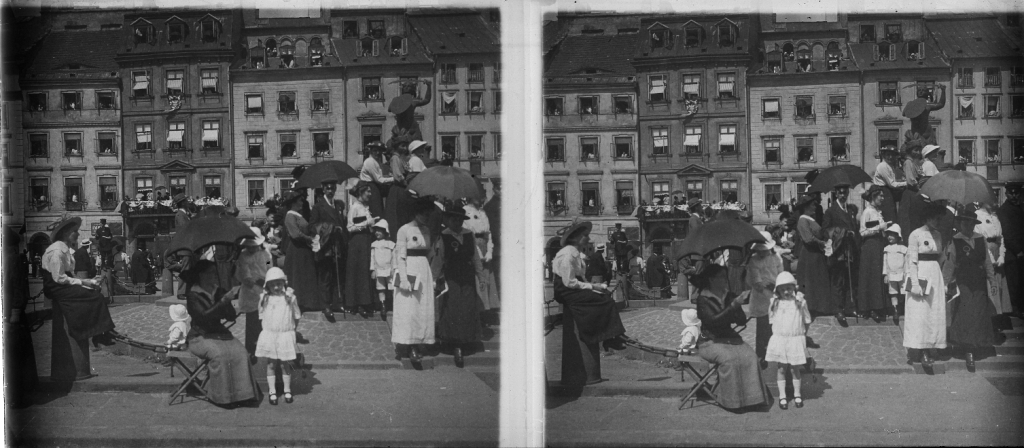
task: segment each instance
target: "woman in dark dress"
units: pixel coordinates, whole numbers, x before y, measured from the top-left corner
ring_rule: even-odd
[[[402,140],[389,142],[395,149],[388,162],[390,169],[390,176],[394,179],[387,194],[383,218],[389,223],[389,238],[394,242],[398,229],[412,218],[403,221],[399,218],[400,214],[405,215],[409,214],[407,210],[403,210],[409,203],[407,184],[407,176],[410,172],[408,161],[410,157],[408,147],[409,141]]]
[[[858,290],[859,298],[857,302],[858,312],[862,314],[869,314],[879,324],[882,320],[886,304],[885,300],[888,290],[883,283],[883,267],[884,249],[886,244],[884,233],[888,226],[882,210],[885,195],[889,194],[885,187],[873,185],[861,195],[865,202],[865,207],[860,219],[860,233],[862,240],[858,273]]]
[[[975,368],[974,352],[982,348],[992,347],[995,343],[992,318],[995,314],[995,309],[988,296],[987,281],[989,272],[993,269],[984,237],[974,232],[975,225],[979,223],[976,212],[970,209],[954,217],[958,232],[947,247],[943,276],[948,285],[947,296],[959,288],[959,296],[952,301],[947,314],[950,321],[948,336],[949,341],[963,350],[968,370],[973,372]]]
[[[347,229],[349,233],[349,239],[346,253],[344,305],[346,309],[353,310],[359,309],[362,316],[367,319],[372,313],[374,308],[379,302],[373,299],[375,295],[373,281],[370,269],[371,245],[373,241],[372,226],[381,219],[379,215],[374,215],[371,211],[370,204],[373,199],[372,192],[373,184],[365,181],[359,181],[357,185],[350,190],[350,194],[356,199],[352,204],[348,214]],[[386,313],[386,309],[380,312]]]
[[[820,226],[813,218],[814,210],[814,196],[805,194],[794,206],[794,210],[799,216],[796,226],[796,251],[798,255],[796,278],[811,310],[821,314],[830,314],[832,310],[830,299],[831,295],[827,259],[824,253],[825,239]]]
[[[293,192],[285,197],[282,205],[288,209],[284,219],[284,239],[288,241],[282,245],[287,247],[283,269],[294,290],[301,310],[318,311],[323,310],[324,306],[318,285],[316,268],[312,248],[312,242],[313,236],[309,231],[308,221],[301,214],[305,206],[305,195],[297,192]]]
[[[217,264],[208,260],[200,260],[189,270],[182,273],[184,279],[189,286],[189,291],[186,295],[186,307],[192,320],[191,328],[187,336],[188,350],[198,358],[209,361],[208,368],[209,375],[205,385],[205,391],[211,402],[220,405],[227,405],[257,399],[258,388],[250,370],[249,355],[242,343],[233,337],[232,333],[222,324],[222,320],[234,321],[237,315],[224,289],[219,287]]]
[[[481,324],[480,319],[481,303],[476,292],[476,273],[481,267],[481,261],[476,247],[473,233],[463,227],[463,222],[468,218],[462,206],[449,207],[444,213],[445,229],[441,232],[440,243],[437,254],[441,256],[443,267],[442,272],[448,291],[436,298],[437,314],[437,322],[436,335],[440,342],[451,347],[457,366],[463,367],[463,349],[466,345],[481,342]]]
[[[139,240],[136,251],[132,254],[131,261],[131,279],[133,283],[138,284],[147,285],[154,280],[152,269],[152,261],[144,240]]]

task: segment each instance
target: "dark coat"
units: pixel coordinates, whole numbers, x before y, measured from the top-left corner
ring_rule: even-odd
[[[1006,201],[997,209],[997,213],[1002,229],[1006,250],[1005,261],[1008,262],[1018,261],[1018,254],[1024,251],[1024,208]]]
[[[610,242],[613,246],[613,250],[615,255],[620,258],[628,256],[628,238],[624,231],[615,231],[611,236]]]
[[[833,241],[833,248],[841,250],[844,246],[851,251],[851,256],[856,257],[857,248],[860,248],[859,225],[857,218],[857,206],[848,203],[845,212],[834,202],[827,210],[824,215],[822,227],[826,233],[834,235],[837,233],[835,229],[841,229],[847,231],[848,236],[845,242],[845,246],[840,245],[838,241]],[[834,252],[832,258],[835,259],[843,259],[838,253]],[[848,234],[852,231],[852,235]]]
[[[75,271],[86,271],[89,278],[96,276],[95,262],[90,255],[88,248],[81,248],[77,250],[76,248],[73,256],[75,261]]]
[[[646,268],[647,270],[647,286],[650,288],[660,288],[668,285],[670,281],[669,274],[666,268],[665,269],[664,257],[655,253],[648,259]]]
[[[609,265],[602,252],[595,251],[588,258],[588,262],[586,272],[587,281],[588,281],[595,276],[601,276],[605,281],[609,280],[609,274],[610,270]]]
[[[99,246],[99,250],[104,253],[109,253],[114,246],[113,235],[111,229],[105,225],[98,228],[95,234],[97,238]]]
[[[131,265],[130,269],[132,282],[135,283],[147,284],[153,281],[153,272],[151,268],[151,260],[148,251],[144,250],[136,250],[131,257]]]

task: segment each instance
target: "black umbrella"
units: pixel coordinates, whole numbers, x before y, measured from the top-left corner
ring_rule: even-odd
[[[929,178],[920,190],[921,194],[928,196],[932,201],[943,200],[962,206],[976,202],[987,204],[995,204],[995,199],[989,182],[981,175],[967,171],[949,170]]]
[[[834,166],[827,169],[818,174],[808,190],[808,192],[818,192],[827,193],[837,186],[843,185],[853,187],[865,182],[871,182],[872,178],[862,169],[853,165],[846,164]]]
[[[482,199],[485,193],[474,177],[465,169],[447,166],[434,166],[420,173],[410,182],[408,189],[414,191],[420,196],[433,196],[453,200],[465,198]]]
[[[235,245],[238,241],[244,238],[255,238],[251,228],[236,218],[228,216],[208,216],[198,218],[188,222],[183,229],[179,230],[170,241],[167,248],[164,252],[165,256],[181,251],[197,252],[206,247],[215,244]]]
[[[726,248],[741,249],[753,243],[765,243],[764,239],[760,232],[750,224],[738,219],[720,219],[703,224],[694,232],[686,237],[676,250],[675,254],[677,260],[691,255],[704,256],[710,253]]]
[[[335,160],[330,160],[317,163],[304,170],[294,188],[320,188],[322,181],[332,180],[341,183],[349,179],[358,177],[359,173],[353,168],[344,162]]]

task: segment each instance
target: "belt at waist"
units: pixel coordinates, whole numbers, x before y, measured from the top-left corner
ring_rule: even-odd
[[[879,225],[879,221],[877,220],[871,220],[873,221],[868,221],[865,223],[865,227],[867,228],[871,228],[875,227]]]
[[[934,253],[931,253],[927,254],[919,254],[918,257],[919,261],[939,261],[940,258],[940,254]]]
[[[425,257],[428,255],[429,251],[428,249],[408,249],[406,253],[407,257],[412,257],[416,256]]]
[[[486,238],[488,234],[487,232],[480,232],[478,233],[474,233],[474,237],[481,238]]]
[[[999,243],[1001,239],[1001,237],[989,237],[991,238],[986,238],[986,241],[992,243]]]

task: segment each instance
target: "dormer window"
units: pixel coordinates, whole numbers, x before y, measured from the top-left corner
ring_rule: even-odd
[[[797,72],[807,72],[812,71],[811,58],[811,52],[809,48],[805,45],[801,45],[796,54]]]
[[[842,54],[839,50],[833,50],[829,49],[826,54],[826,62],[828,71],[837,71],[840,69],[840,65]]]
[[[383,20],[368,20],[369,35],[375,39],[380,39],[385,37],[385,25]]]
[[[790,62],[795,60],[795,54],[794,45],[791,43],[787,43],[783,45],[782,51],[783,61]]]
[[[407,39],[399,36],[394,36],[389,39],[388,46],[389,55],[395,57],[405,55],[407,54]]]
[[[147,22],[143,22],[133,26],[134,44],[152,43],[155,34],[153,26]]]
[[[358,22],[354,20],[346,20],[342,22],[342,39],[351,39],[358,38]]]
[[[894,46],[888,42],[884,41],[879,43],[874,47],[875,49],[874,56],[875,54],[875,60],[880,61],[890,61],[895,59],[895,51]]]
[[[735,36],[732,24],[727,22],[723,23],[720,23],[717,27],[719,38],[719,47],[732,47],[735,42]]]
[[[651,48],[654,49],[660,48],[664,48],[668,47],[671,38],[671,34],[670,30],[666,29],[657,29],[651,31]]]
[[[250,64],[252,68],[263,68],[265,65],[265,51],[264,47],[256,47],[250,49]]]
[[[309,48],[310,66],[323,66],[324,61],[325,49],[320,38],[314,37],[310,42]]]
[[[177,20],[167,23],[167,33],[169,43],[179,43],[184,41],[185,39],[187,27],[183,22]]]
[[[370,38],[363,38],[357,42],[357,50],[360,57],[378,56],[379,51],[379,45],[377,40]]]
[[[201,20],[200,25],[201,38],[203,42],[216,42],[219,36],[219,22],[210,16]]]
[[[902,38],[901,24],[885,24],[885,32],[886,40],[893,42],[901,42]]]
[[[766,56],[766,69],[768,73],[782,73],[782,53],[776,50],[776,51],[769,52]]]
[[[860,42],[875,42],[876,38],[875,25],[860,25]]]
[[[278,46],[276,40],[271,38],[266,41],[264,46],[266,51],[266,57],[278,57]]]
[[[920,60],[924,58],[924,45],[922,42],[914,41],[909,41],[907,44],[907,60]]]
[[[297,66],[296,62],[294,59],[295,47],[289,43],[287,44],[282,44],[279,49],[278,53],[281,61],[280,68],[292,68]]]
[[[702,34],[703,29],[696,25],[687,26],[684,30],[684,44],[686,48],[696,47],[700,45],[702,38]]]

